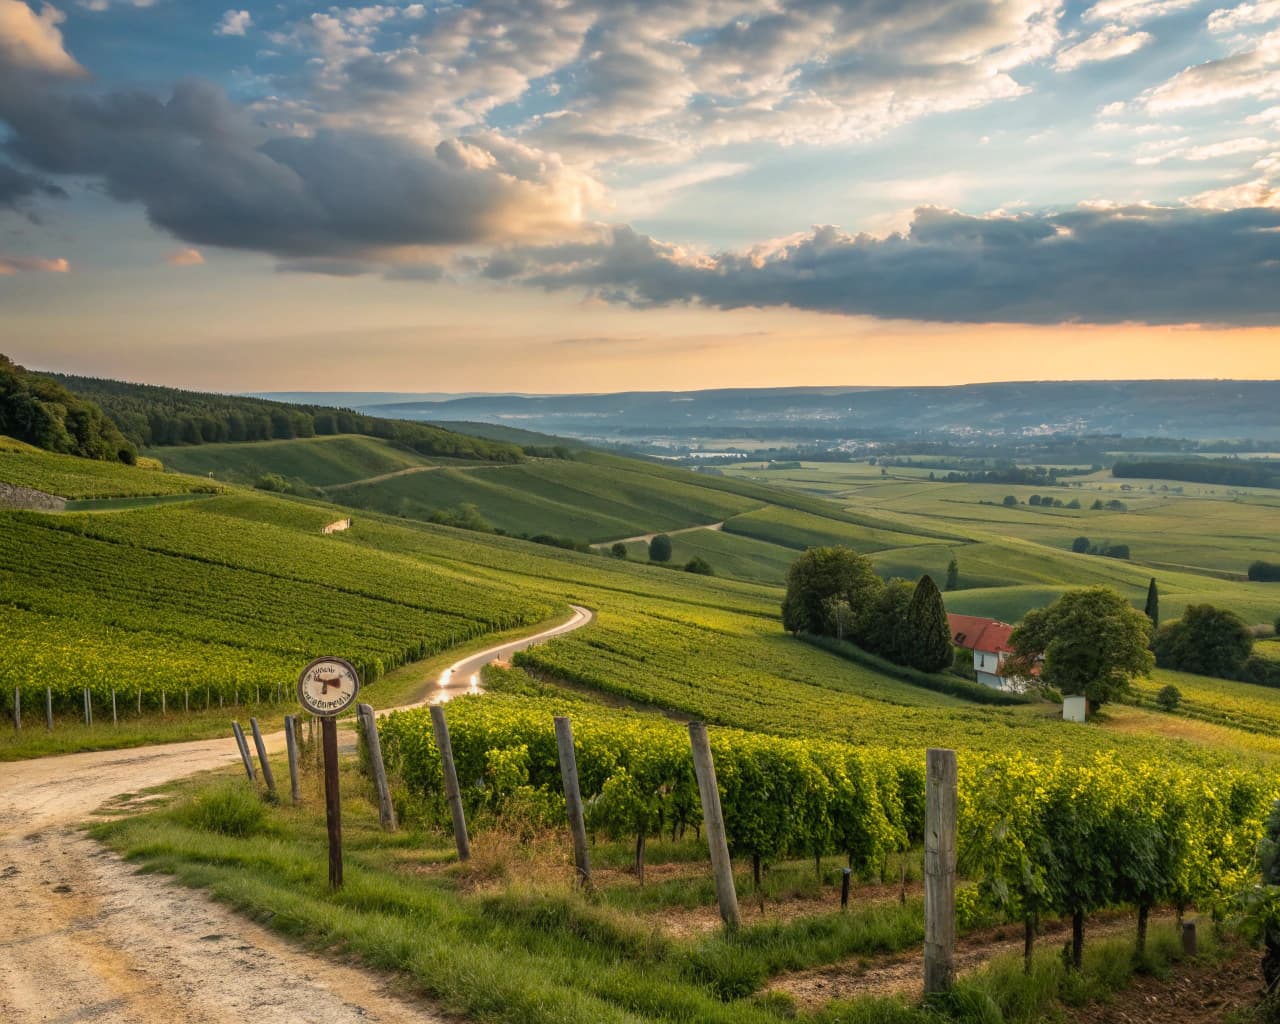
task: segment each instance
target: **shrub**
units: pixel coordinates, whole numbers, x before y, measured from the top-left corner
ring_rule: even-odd
[[[1249,565],[1247,573],[1249,581],[1272,582],[1280,582],[1280,563],[1273,563],[1262,560],[1256,560]]]
[[[1071,549],[1074,553],[1090,553],[1092,545],[1088,537],[1081,536],[1074,539]]]
[[[1003,500],[1003,505],[1007,507],[1012,507],[1017,505],[1019,503],[1015,495],[1006,495]]]
[[[669,536],[665,534],[658,534],[649,542],[649,560],[656,562],[669,562],[672,556],[672,542]]]
[[[1170,685],[1165,685],[1157,694],[1155,698],[1156,705],[1166,712],[1172,712],[1178,707],[1182,699],[1182,695],[1176,686]]]
[[[685,563],[684,570],[690,573],[708,576],[715,575],[712,567],[706,560],[699,556],[695,556]]]
[[[611,555],[615,558],[625,560],[628,556],[627,548],[625,544],[621,542],[615,542],[610,549]]]

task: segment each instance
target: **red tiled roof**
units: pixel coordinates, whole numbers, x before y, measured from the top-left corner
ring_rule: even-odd
[[[988,618],[948,613],[948,620],[953,642],[958,646],[977,651],[994,652],[1011,652],[1009,640],[1015,626]]]

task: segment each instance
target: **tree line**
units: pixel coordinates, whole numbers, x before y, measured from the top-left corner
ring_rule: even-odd
[[[1250,486],[1272,488],[1280,488],[1280,468],[1275,461],[1229,459],[1183,458],[1157,460],[1119,461],[1113,466],[1112,475],[1120,478],[1166,479],[1233,486]]]
[[[516,463],[526,456],[519,445],[473,437],[422,423],[369,416],[346,409],[307,405],[298,405],[246,397],[195,392],[178,389],[75,376],[48,375],[45,379],[97,405],[118,427],[120,432],[137,447],[151,447],[291,439],[342,434],[358,434],[383,439],[425,455]],[[568,450],[548,449],[537,454],[568,457]]]
[[[78,396],[56,381],[28,371],[0,353],[0,433],[46,450],[86,458],[135,464],[137,456],[136,448],[94,402]]]

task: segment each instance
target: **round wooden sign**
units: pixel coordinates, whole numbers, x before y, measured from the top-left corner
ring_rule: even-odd
[[[339,658],[327,657],[316,659],[307,665],[300,675],[297,689],[299,701],[306,710],[319,717],[334,717],[353,704],[359,691],[360,682],[355,668],[348,662]]]

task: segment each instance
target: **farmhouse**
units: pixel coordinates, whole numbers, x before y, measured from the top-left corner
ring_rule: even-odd
[[[1004,662],[1012,650],[1009,642],[1014,626],[988,618],[948,613],[948,618],[952,641],[955,645],[973,651],[976,679],[985,685],[1000,689],[1013,689],[1013,679],[1003,675]]]

